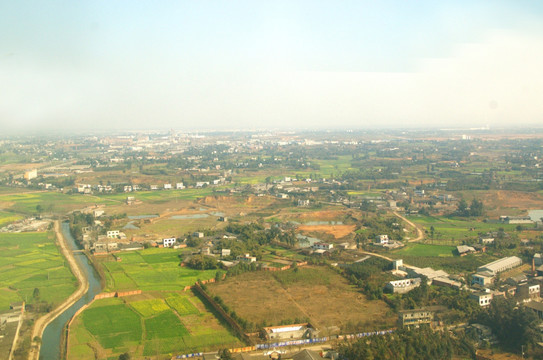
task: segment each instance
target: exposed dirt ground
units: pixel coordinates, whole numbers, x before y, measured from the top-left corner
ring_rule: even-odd
[[[482,200],[485,205],[485,207],[489,209],[488,214],[494,216],[504,215],[502,213],[504,209],[519,209],[523,211],[526,209],[543,209],[543,195],[535,192],[526,192],[502,190],[497,190],[484,193]]]
[[[346,236],[352,233],[355,229],[357,225],[299,225],[298,230],[302,232],[313,233],[318,232],[330,234],[334,236],[334,238],[338,239]]]
[[[329,278],[329,284],[309,283],[314,281],[300,281],[291,283],[285,286],[275,279],[272,273],[266,272],[253,272],[240,275],[215,284],[207,285],[212,295],[219,295],[227,306],[234,310],[241,317],[256,324],[260,324],[265,321],[268,325],[273,324],[278,324],[283,320],[289,320],[309,318],[311,323],[318,328],[339,327],[344,327],[347,323],[356,324],[364,328],[370,328],[378,324],[393,326],[395,318],[388,315],[389,307],[380,300],[368,301],[364,295],[353,289],[343,277],[329,269],[320,268],[315,273],[316,277],[325,277]]]

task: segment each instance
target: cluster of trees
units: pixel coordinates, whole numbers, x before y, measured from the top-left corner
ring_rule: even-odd
[[[232,310],[226,305],[221,297],[217,295],[212,298],[224,311],[226,313],[246,332],[253,332],[257,330],[260,326],[237,315],[237,313],[233,310]],[[204,291],[207,291],[205,287],[201,286]]]
[[[369,299],[380,299],[383,295],[383,284],[392,279],[390,277],[385,271],[390,270],[390,263],[382,258],[372,257],[362,262],[355,263],[345,268],[345,272],[351,283],[356,284]]]
[[[453,215],[465,217],[473,217],[482,216],[484,212],[484,207],[482,201],[476,200],[478,199],[473,199],[469,206],[465,199],[461,199],[458,204],[457,209]]]
[[[284,230],[276,226],[272,226],[270,229],[266,229],[261,225],[257,223],[243,224],[239,224],[231,223],[224,229],[228,232],[235,234],[239,240],[242,240],[245,246],[245,250],[258,251],[262,245],[266,245],[275,242],[280,242],[292,246],[296,244],[297,239],[293,228]]]
[[[536,315],[533,311],[522,306],[517,306],[515,299],[506,299],[495,297],[488,308],[480,313],[475,319],[479,323],[489,326],[497,338],[500,344],[505,350],[518,353],[523,346],[526,353],[534,358],[543,358],[543,352],[537,344],[540,338],[540,336],[536,326],[539,322]]]
[[[414,360],[427,360],[452,359],[456,356],[466,356],[475,359],[475,350],[473,346],[464,336],[453,336],[447,332],[434,331],[428,327],[424,326],[417,329],[401,329],[389,335],[377,335],[359,339],[353,342],[346,342],[339,345],[338,350],[340,358],[349,360],[362,359],[381,360],[379,359]]]
[[[213,256],[200,255],[193,256],[185,262],[185,265],[191,268],[199,270],[203,270],[216,269],[220,268],[220,264]]]
[[[259,268],[257,264],[253,262],[249,263],[245,262],[241,262],[236,265],[236,266],[229,268],[227,272],[227,276],[235,276],[247,272],[259,270]]]
[[[94,218],[93,214],[85,214],[77,211],[70,214],[70,228],[71,232],[76,240],[82,239],[82,228],[94,225]]]

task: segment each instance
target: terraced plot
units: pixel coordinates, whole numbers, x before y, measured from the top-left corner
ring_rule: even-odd
[[[144,291],[165,290],[169,290],[173,291],[182,290],[187,286],[192,285],[198,280],[212,279],[217,271],[209,270],[204,271],[191,269],[179,266],[180,260],[178,255],[183,251],[171,249],[147,249],[140,251],[120,254],[122,261],[118,262],[112,261],[103,261],[102,264],[105,270],[107,280],[106,291],[122,291],[140,289]]]
[[[82,360],[100,358],[117,358],[120,353],[129,352],[134,358],[191,353],[192,352],[214,350],[224,347],[233,347],[242,346],[241,342],[224,327],[193,292],[154,292],[122,298],[113,298],[97,300],[78,317],[73,322],[70,329],[68,341],[68,357]]]
[[[54,234],[49,232],[39,233],[0,233],[0,309],[6,309],[10,303],[25,300],[28,304],[41,303],[57,304],[74,292],[77,286],[77,282],[55,244]],[[38,296],[33,296],[38,288]]]

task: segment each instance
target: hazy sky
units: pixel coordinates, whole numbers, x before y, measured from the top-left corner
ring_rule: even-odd
[[[543,122],[543,1],[434,1],[363,1],[278,1],[205,1],[53,1],[0,0],[0,124],[3,131],[57,127],[69,129],[133,129],[330,128],[421,127],[540,126]]]

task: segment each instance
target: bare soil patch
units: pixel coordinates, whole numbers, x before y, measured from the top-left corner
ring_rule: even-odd
[[[482,200],[486,208],[493,209],[489,215],[495,216],[496,215],[503,215],[502,213],[504,209],[518,209],[520,213],[525,213],[525,210],[530,209],[539,209],[543,208],[543,195],[539,193],[533,192],[509,191],[507,190],[498,190],[494,191],[489,191],[484,194]],[[507,214],[513,215],[509,211]]]
[[[277,325],[283,322],[291,322],[302,319],[308,319],[315,326],[320,329],[339,327],[341,333],[354,325],[361,329],[367,329],[385,326],[393,326],[395,318],[386,314],[389,310],[388,306],[381,300],[368,301],[366,297],[351,286],[345,278],[326,267],[308,267],[299,269],[297,273],[289,271],[275,273],[265,272],[250,272],[207,286],[213,296],[218,295],[229,308],[234,310],[238,316],[258,325]]]
[[[325,233],[333,235],[335,239],[338,239],[346,236],[352,233],[355,229],[357,225],[301,225],[297,227],[300,232],[315,233]]]

